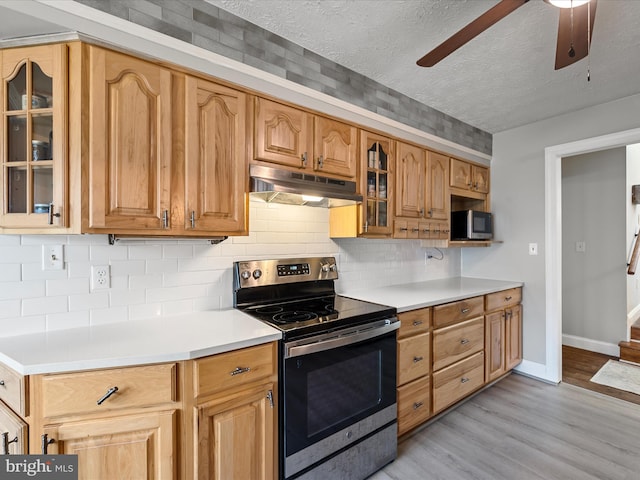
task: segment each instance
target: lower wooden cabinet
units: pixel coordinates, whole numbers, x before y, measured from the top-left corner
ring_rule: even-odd
[[[7,405],[0,401],[0,455],[9,454],[28,454],[28,427],[26,422],[12,411]]]
[[[256,480],[269,480],[273,478],[275,456],[273,439],[275,426],[274,385],[270,383],[208,401],[197,407],[198,430],[197,435],[197,462],[198,478],[213,480],[239,479]]]
[[[398,414],[398,435],[402,435],[422,423],[430,417],[431,411],[431,392],[430,377],[427,375],[407,384],[398,387],[397,392]]]
[[[64,422],[44,427],[45,442],[52,441],[48,446],[48,454],[78,454],[78,479],[140,479],[155,480],[176,478],[176,410],[171,410],[132,415],[126,415],[108,418]]]
[[[433,412],[437,413],[473,392],[484,384],[484,352],[478,352],[470,357],[460,361],[441,370],[433,373]]]

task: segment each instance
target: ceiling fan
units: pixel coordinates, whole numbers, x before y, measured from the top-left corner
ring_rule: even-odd
[[[556,53],[555,70],[560,69],[570,65],[587,56],[593,29],[597,0],[544,0],[545,2],[560,8]],[[501,0],[500,2],[477,18],[418,60],[417,65],[430,68],[500,20],[530,0]]]

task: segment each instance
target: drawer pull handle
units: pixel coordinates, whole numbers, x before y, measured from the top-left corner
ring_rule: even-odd
[[[462,310],[461,308],[461,313],[464,314],[468,313],[471,310],[468,308],[463,308]]]
[[[414,321],[413,322],[413,326],[418,326],[423,324],[423,321],[421,320],[416,320]]]
[[[415,402],[413,405],[413,409],[416,410],[423,406],[423,402],[419,401],[421,402]]]
[[[56,441],[52,438],[48,438],[48,434],[43,434],[41,437],[41,444],[42,454],[45,455],[48,453],[48,445],[49,445],[55,442]]]
[[[0,386],[5,386],[5,382],[4,380],[0,380]]]
[[[414,357],[413,360],[414,363],[417,363],[423,360],[423,357],[421,356],[417,357]]]
[[[469,339],[464,338],[460,340],[460,344],[463,345],[465,345],[469,343]]]
[[[461,379],[461,383],[463,383],[463,384],[468,382],[470,379],[466,377],[462,377]]]
[[[100,405],[105,401],[119,390],[117,386],[113,386],[115,387],[111,387],[97,402],[97,405]]]
[[[507,296],[506,298],[505,296],[505,301],[510,301],[512,298],[512,296]]]
[[[240,367],[236,367],[230,374],[231,376],[235,376],[241,374],[246,373],[250,371],[250,367],[243,367],[245,368]]]
[[[3,432],[2,434],[3,454],[8,455],[9,453],[9,445],[12,443],[17,443],[18,441],[18,436],[16,436],[13,440],[9,440],[9,432]]]

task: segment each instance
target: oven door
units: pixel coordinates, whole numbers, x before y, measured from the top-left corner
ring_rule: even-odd
[[[285,356],[283,373],[285,477],[289,477],[396,420],[396,331],[400,324],[395,319],[382,321],[377,325],[342,331],[298,342],[284,343]]]

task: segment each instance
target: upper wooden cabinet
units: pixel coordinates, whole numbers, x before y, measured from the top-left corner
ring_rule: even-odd
[[[70,221],[69,208],[67,138],[68,49],[66,44],[10,49],[0,51],[0,63],[2,71],[1,96],[2,128],[0,134],[0,225],[0,233],[11,229],[22,229],[27,233],[64,232]]]
[[[355,126],[272,101],[255,97],[254,160],[278,164],[287,167],[315,172],[319,175],[352,179],[357,176],[357,130]]]
[[[247,233],[246,206],[247,163],[246,157],[246,97],[244,93],[122,54],[91,46],[89,50],[89,154],[85,161],[89,199],[82,231],[111,233],[198,236]]]
[[[86,160],[89,202],[86,229],[113,232],[136,232],[142,230],[161,230],[169,228],[170,190],[172,150],[171,105],[172,79],[170,70],[129,56],[96,47],[89,46],[89,155]]]
[[[459,188],[464,190],[468,190],[480,193],[489,193],[489,168],[474,164],[465,161],[452,158],[450,164],[450,182],[451,187]]]

